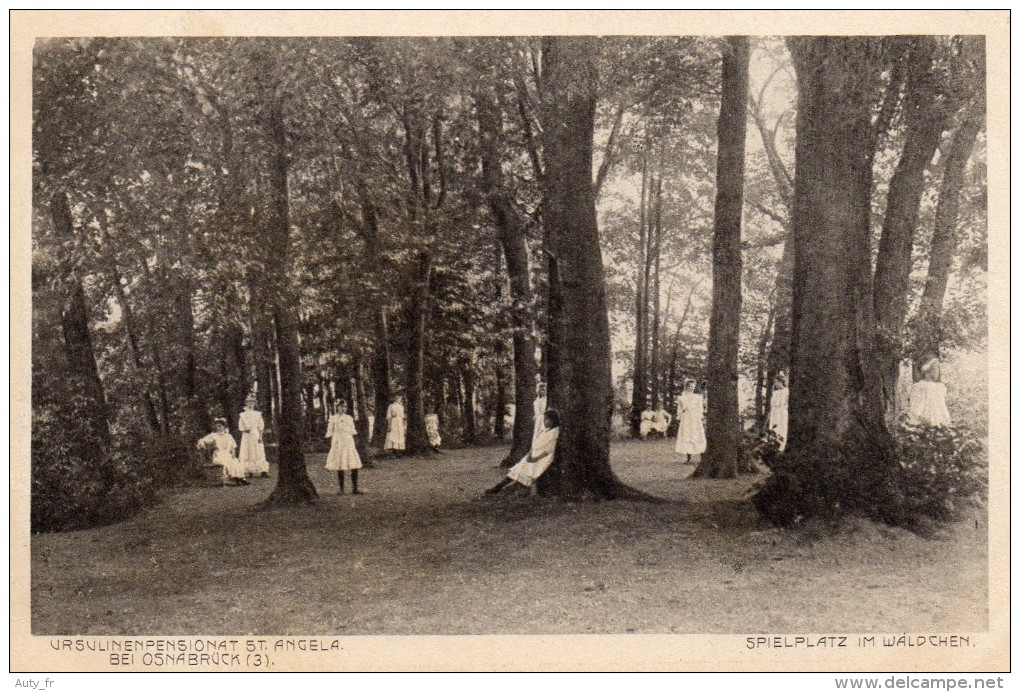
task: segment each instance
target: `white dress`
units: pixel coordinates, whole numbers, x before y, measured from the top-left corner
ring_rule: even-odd
[[[337,414],[330,417],[327,430],[326,437],[332,439],[331,447],[326,460],[325,469],[332,471],[348,471],[361,468],[362,464],[353,438],[356,433],[354,419],[349,414]]]
[[[788,403],[789,389],[784,387],[773,390],[770,412],[769,423],[770,429],[774,431],[779,438],[780,442],[780,450],[785,449],[786,440],[788,435]]]
[[[223,467],[225,476],[234,479],[243,479],[245,475],[244,468],[235,455],[237,445],[232,435],[228,433],[213,432],[199,440],[197,446],[200,450],[213,450],[212,463]]]
[[[405,415],[403,405],[395,402],[389,405],[387,412],[387,434],[384,444],[384,450],[390,450],[403,451],[405,448]]]
[[[517,482],[530,487],[535,480],[545,472],[554,460],[555,449],[560,428],[556,427],[548,430],[543,430],[533,443],[531,451],[509,470],[507,476]],[[535,462],[530,461],[533,455],[538,456],[545,452],[549,454]]]
[[[665,436],[671,421],[671,416],[661,407],[653,413],[653,424],[651,429]]]
[[[255,410],[246,410],[239,415],[238,428],[242,434],[241,442],[238,456],[240,462],[243,466],[247,475],[257,475],[270,472],[262,439],[265,425],[262,414]]]
[[[439,420],[438,415],[433,413],[434,414],[427,414],[424,419],[426,430],[429,440],[430,446],[438,448],[441,444],[442,440],[439,431]]]
[[[547,406],[547,397],[539,397],[534,400],[533,445],[544,430],[544,416]]]
[[[937,382],[921,379],[913,385],[910,395],[910,422],[916,425],[949,426],[952,422],[946,403],[946,386],[941,382]]]
[[[703,414],[704,400],[701,394],[690,392],[685,392],[680,396],[677,406],[677,416],[679,421],[676,446],[676,452],[683,454],[702,454],[706,449],[706,441],[702,418]]]

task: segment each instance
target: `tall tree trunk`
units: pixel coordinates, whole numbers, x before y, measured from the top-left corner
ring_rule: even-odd
[[[354,376],[351,380],[351,389],[352,411],[356,412],[356,428],[357,432],[356,445],[359,455],[365,465],[369,464],[367,451],[370,429],[368,418],[369,414],[367,402],[364,371],[365,367],[361,356],[359,355],[354,364]]]
[[[647,142],[642,159],[642,179],[640,197],[638,260],[636,264],[635,291],[635,343],[633,361],[633,385],[630,418],[630,432],[632,437],[638,437],[640,432],[641,413],[646,409],[647,387],[647,365],[645,361],[647,337],[645,332],[647,303],[646,282],[646,258],[648,254],[647,229],[649,186]]]
[[[771,399],[774,386],[779,374],[790,369],[790,350],[792,334],[792,308],[793,278],[795,254],[795,243],[791,233],[785,242],[776,277],[774,292],[775,313],[771,345],[769,349],[764,387],[764,398],[762,415],[763,426],[769,420],[771,409]]]
[[[652,307],[650,345],[650,366],[649,371],[651,390],[651,409],[658,409],[661,403],[660,394],[660,341],[661,313],[660,280],[662,233],[662,180],[660,177],[656,182],[653,245],[653,255],[651,285]]]
[[[928,270],[919,309],[918,332],[914,349],[915,360],[919,362],[941,355],[943,308],[950,273],[957,244],[957,229],[960,198],[964,186],[965,170],[977,137],[983,126],[984,113],[982,108],[972,108],[966,115],[953,136],[947,153],[942,182],[940,188],[930,249]]]
[[[274,317],[279,365],[280,389],[279,470],[277,484],[267,502],[278,504],[294,504],[314,501],[317,493],[308,475],[303,444],[303,415],[301,401],[302,372],[299,339],[298,301],[291,277],[291,262],[288,181],[289,157],[286,128],[279,95],[275,84],[263,93],[263,106],[268,108],[270,152],[271,156],[269,173],[271,202],[268,228],[270,244],[276,264],[274,300]]]
[[[514,377],[514,399],[516,410],[509,461],[518,460],[528,453],[532,441],[534,416],[532,403],[536,394],[536,378],[535,347],[533,338],[534,324],[532,317],[533,302],[525,221],[515,207],[505,188],[499,151],[502,127],[499,108],[493,96],[483,89],[476,98],[480,135],[480,148],[485,189],[489,206],[497,226],[510,284]],[[497,426],[501,426],[502,410],[497,413]]]
[[[768,366],[768,348],[773,334],[776,311],[776,305],[774,299],[768,311],[766,323],[759,339],[756,363],[755,392],[755,428],[759,433],[766,430],[765,388]]]
[[[375,406],[375,413],[377,424],[373,432],[372,445],[382,450],[385,441],[386,433],[385,416],[391,396],[390,377],[390,358],[388,324],[386,308],[381,306],[376,313],[375,333],[376,341],[372,367],[373,383]]]
[[[871,118],[880,90],[882,39],[847,37],[796,37],[787,40],[799,80],[793,228],[795,242],[791,357],[789,433],[783,473],[774,473],[756,497],[756,504],[773,522],[785,524],[798,518],[858,511],[881,514],[881,486],[895,457],[892,438],[885,425],[875,340],[870,241],[872,165],[878,137]]]
[[[462,402],[462,416],[465,444],[476,444],[478,437],[476,407],[476,379],[473,363],[467,363],[462,371],[464,390]]]
[[[80,277],[70,262],[65,260],[65,275],[70,277],[67,286],[67,299],[61,315],[61,328],[66,351],[68,370],[75,386],[88,402],[86,408],[89,425],[103,444],[108,443],[110,435],[110,414],[107,404],[104,387],[99,373],[88,323],[88,306]],[[58,190],[51,198],[51,214],[55,230],[64,242],[70,243],[75,237],[72,217],[66,193]]]
[[[411,326],[408,348],[407,375],[407,428],[406,455],[428,454],[431,450],[425,425],[424,368],[424,358],[426,335],[426,319],[432,270],[431,258],[427,252],[420,252],[418,259],[410,312]]]
[[[147,374],[148,369],[143,362],[137,331],[137,327],[132,308],[121,280],[120,272],[115,261],[111,261],[111,282],[115,289],[118,303],[121,308],[122,318],[134,367],[137,375],[141,378],[142,399],[146,415],[146,420],[152,433],[160,434],[163,430],[152,393],[148,385],[150,379]]]
[[[555,261],[560,303],[550,315],[550,323],[558,323],[561,350],[557,355],[556,376],[549,381],[550,398],[561,410],[561,427],[554,464],[539,480],[539,492],[572,497],[617,497],[627,490],[616,478],[608,462],[613,398],[609,328],[592,177],[592,160],[597,78],[594,40],[587,37],[546,37],[543,41],[543,110],[546,204],[544,218],[551,242],[547,249]]]
[[[884,222],[878,251],[874,284],[875,313],[885,409],[890,421],[895,420],[897,383],[900,363],[903,356],[903,332],[909,300],[913,248],[921,201],[926,186],[925,172],[938,148],[942,135],[948,124],[949,115],[946,108],[937,106],[940,91],[934,72],[935,37],[919,37],[912,40],[904,114],[907,130],[905,143],[899,162],[890,182]]]
[[[199,380],[198,356],[195,334],[195,324],[192,300],[192,285],[190,279],[184,277],[174,292],[174,310],[177,316],[179,336],[183,350],[182,367],[183,372],[181,377],[186,405],[185,427],[189,436],[200,435],[211,429],[211,422],[202,386]]]
[[[733,478],[737,476],[741,438],[738,384],[738,360],[742,270],[741,237],[748,86],[749,46],[747,37],[734,36],[727,39],[727,47],[723,54],[721,107],[718,122],[718,153],[713,252],[713,298],[709,332],[707,397],[711,405],[708,409],[706,430],[707,450],[693,475],[700,477]]]

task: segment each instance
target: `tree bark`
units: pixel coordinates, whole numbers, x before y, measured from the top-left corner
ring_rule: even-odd
[[[635,294],[635,343],[633,361],[633,383],[630,419],[630,432],[632,437],[639,437],[641,414],[647,406],[647,368],[645,357],[647,352],[646,319],[647,306],[646,279],[646,260],[648,253],[647,229],[649,182],[646,144],[642,159],[642,179],[640,197],[638,260],[636,264]]]
[[[496,100],[488,92],[481,90],[476,98],[480,135],[480,148],[484,184],[489,206],[496,223],[509,277],[510,289],[514,374],[514,399],[516,411],[509,460],[518,460],[528,453],[532,441],[534,412],[532,404],[536,393],[536,376],[535,347],[533,338],[534,324],[532,317],[533,297],[530,279],[530,271],[525,221],[517,211],[506,191],[506,184],[503,178],[499,153],[502,125]],[[497,411],[497,427],[501,427],[502,411]]]
[[[478,436],[476,409],[476,378],[474,370],[474,364],[469,362],[465,364],[462,370],[464,393],[461,401],[464,439],[465,444],[476,444]]]
[[[151,431],[157,434],[164,432],[151,391],[148,386],[149,379],[146,373],[147,369],[144,364],[137,332],[137,327],[132,308],[125,290],[121,282],[121,277],[115,261],[111,261],[111,269],[110,278],[116,292],[118,303],[121,308],[123,322],[133,363],[138,376],[146,381],[141,383],[142,389],[142,396],[147,422]]]
[[[408,348],[407,375],[407,424],[406,455],[429,454],[431,450],[425,425],[424,368],[424,357],[426,334],[426,318],[432,270],[431,259],[427,252],[420,252],[418,259],[414,287],[410,308],[411,326]]]
[[[653,410],[657,409],[661,403],[660,396],[660,341],[661,313],[660,280],[662,233],[662,181],[661,176],[656,182],[653,240],[652,248],[653,256],[651,271],[651,295],[652,311],[650,323],[651,330],[650,339],[650,365],[649,369],[651,404]]]
[[[88,305],[80,277],[66,257],[63,262],[66,268],[64,274],[68,277],[66,302],[61,315],[61,326],[67,359],[68,371],[75,386],[88,401],[86,408],[89,425],[103,444],[110,442],[110,414],[106,400],[104,386],[100,377],[88,323]],[[76,236],[66,192],[58,191],[52,195],[50,209],[55,231],[64,243],[71,244]]]
[[[268,233],[277,269],[274,273],[274,318],[279,363],[280,393],[279,468],[277,484],[267,502],[274,504],[296,504],[314,501],[317,493],[307,473],[303,442],[303,416],[301,400],[302,372],[299,341],[299,321],[297,315],[297,296],[292,283],[290,270],[291,262],[288,182],[289,158],[286,128],[279,95],[275,84],[264,92],[262,106],[268,109],[270,154],[270,188],[271,200]]]
[[[904,107],[907,135],[900,159],[890,182],[884,222],[878,251],[874,284],[875,313],[885,409],[891,420],[895,420],[897,383],[900,363],[903,356],[903,334],[909,299],[913,248],[921,201],[926,186],[925,172],[937,150],[949,117],[946,109],[938,105],[940,90],[933,65],[935,42],[933,37],[914,38],[909,60],[906,101]]]
[[[756,497],[756,504],[774,523],[792,523],[796,518],[858,511],[881,516],[881,487],[895,458],[892,438],[885,425],[875,340],[870,241],[872,166],[878,136],[870,119],[880,91],[882,39],[834,37],[795,37],[787,40],[798,76],[798,103],[793,230],[795,243],[788,444],[781,473],[774,473]]]
[[[914,352],[915,360],[919,362],[941,355],[943,310],[949,277],[957,244],[957,229],[960,199],[964,184],[966,167],[984,120],[984,109],[974,108],[968,112],[954,134],[947,153],[942,182],[940,188],[930,249],[928,270],[919,309],[918,332],[915,338]]]
[[[539,492],[570,497],[617,497],[627,490],[616,478],[608,462],[612,408],[611,356],[604,280],[592,179],[592,162],[597,78],[594,40],[588,37],[546,37],[543,41],[543,112],[546,204],[544,218],[550,241],[548,248],[558,272],[560,303],[549,319],[557,324],[561,342],[554,376],[549,383],[551,401],[561,409],[561,428],[554,464],[539,480]]]
[[[711,405],[707,411],[706,431],[707,449],[694,473],[695,477],[735,478],[738,472],[741,438],[738,386],[738,359],[742,268],[741,239],[748,86],[749,46],[747,37],[734,36],[727,39],[728,44],[723,56],[721,108],[718,123],[718,153],[713,252],[713,299],[709,333],[707,397]]]

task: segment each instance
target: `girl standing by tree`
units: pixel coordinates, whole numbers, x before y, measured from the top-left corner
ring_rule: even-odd
[[[353,436],[357,434],[353,418],[347,412],[347,401],[341,400],[335,406],[334,414],[330,417],[327,428],[326,437],[331,439],[331,447],[327,457],[325,469],[337,472],[339,491],[339,495],[344,493],[344,471],[350,471],[353,495],[362,494],[358,487],[358,470],[362,467]]]
[[[387,430],[387,435],[384,442],[384,450],[394,453],[401,452],[405,449],[405,415],[401,396],[397,395],[388,407],[386,416]]]
[[[239,456],[239,460],[244,468],[246,476],[254,476],[269,477],[269,468],[262,439],[265,425],[262,414],[255,409],[255,400],[250,396],[246,402],[245,410],[239,415],[238,428],[242,434]]]
[[[921,367],[922,378],[912,386],[910,397],[910,421],[916,425],[949,426],[952,422],[946,403],[946,385],[940,381],[940,367],[938,359],[932,358]]]
[[[695,392],[695,380],[689,379],[685,381],[684,391],[679,398],[677,408],[678,429],[677,433],[676,452],[680,454],[686,455],[685,463],[692,463],[692,455],[705,453],[706,441],[703,423],[703,416],[704,400],[701,394]]]

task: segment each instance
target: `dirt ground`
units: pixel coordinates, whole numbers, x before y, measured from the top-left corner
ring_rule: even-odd
[[[308,467],[321,499],[312,507],[254,511],[276,481],[258,479],[251,487],[193,489],[176,492],[140,516],[114,526],[63,534],[34,535],[31,548],[32,626],[34,635],[172,635],[659,633],[716,633],[982,631],[988,628],[987,528],[980,514],[926,537],[857,520],[834,532],[777,530],[761,523],[748,501],[749,492],[760,477],[733,481],[687,480],[693,466],[679,464],[669,441],[614,443],[612,465],[625,482],[670,501],[660,504],[624,501],[578,504],[520,494],[480,497],[480,492],[502,477],[497,465],[506,447],[457,450],[429,459],[385,459],[360,474],[364,496],[338,495],[335,476],[322,468],[324,455],[309,455]]]

